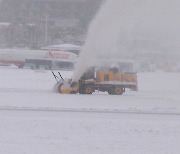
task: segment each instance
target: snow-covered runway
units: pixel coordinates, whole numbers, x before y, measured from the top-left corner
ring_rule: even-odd
[[[180,116],[175,114],[180,114],[180,88],[180,73],[165,73],[161,72],[151,73],[142,73],[138,74],[139,92],[127,91],[123,96],[111,96],[105,93],[99,93],[92,95],[62,95],[54,93],[52,89],[55,81],[50,71],[37,71],[21,69],[0,67],[0,72],[0,153],[5,154],[20,154],[24,153],[31,154],[60,154],[58,153],[66,154],[107,153],[120,154],[118,153],[156,154],[178,154],[180,150]],[[60,72],[65,77],[70,77],[73,72]]]
[[[76,153],[124,153],[159,153],[178,153],[180,140],[179,136],[180,125],[179,123],[180,117],[174,116],[131,115],[113,114],[95,114],[60,112],[33,112],[1,111],[0,122],[1,120],[0,129],[1,134],[0,141],[0,153],[20,153],[37,154],[41,153],[45,154],[58,153],[65,153],[69,154]]]

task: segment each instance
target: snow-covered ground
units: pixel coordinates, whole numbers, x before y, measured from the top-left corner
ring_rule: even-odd
[[[138,154],[179,154],[180,148],[180,94],[180,73],[165,73],[161,72],[151,73],[138,73],[139,92],[128,91],[121,96],[112,96],[105,93],[97,93],[93,95],[63,95],[53,92],[53,86],[56,82],[50,71],[38,71],[14,68],[0,67],[0,153],[17,154],[27,153],[28,154],[75,154],[98,153],[117,154],[121,153],[129,154],[133,153]],[[72,72],[60,72],[65,77],[71,77]]]

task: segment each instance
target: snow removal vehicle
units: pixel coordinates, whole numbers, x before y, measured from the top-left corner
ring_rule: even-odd
[[[60,73],[59,74],[60,78],[53,73],[55,72],[52,72],[54,76],[57,81],[57,83],[55,86],[55,90],[63,94],[77,94],[75,93],[84,94],[91,94],[95,92],[95,91],[102,92],[107,92],[112,95],[122,95],[125,91],[126,88],[136,91],[138,90],[137,77],[136,73],[131,73],[119,72],[118,68],[104,69],[99,69],[91,68],[82,75],[78,82],[72,82],[72,79],[63,79]]]

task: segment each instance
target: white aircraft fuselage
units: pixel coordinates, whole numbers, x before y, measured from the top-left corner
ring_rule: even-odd
[[[8,65],[10,64],[14,64],[18,66],[24,64],[25,60],[28,59],[55,59],[61,61],[75,62],[77,58],[77,56],[76,54],[64,51],[54,51],[40,50],[36,50],[18,49],[0,49],[0,64]]]

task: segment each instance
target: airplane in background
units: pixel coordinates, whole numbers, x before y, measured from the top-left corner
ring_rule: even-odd
[[[0,65],[6,66],[13,64],[21,68],[22,67],[24,66],[26,60],[29,59],[36,59],[51,60],[55,60],[61,62],[67,62],[74,63],[77,59],[77,55],[73,53],[69,52],[63,51],[40,50],[36,50],[18,49],[0,49]]]
[[[61,44],[57,45],[53,45],[40,48],[43,50],[59,51],[66,51],[77,54],[78,55],[79,55],[82,48],[82,47],[77,45],[71,44]]]

